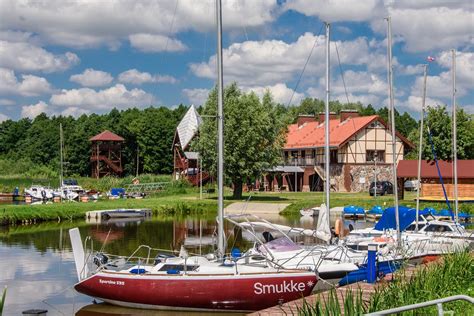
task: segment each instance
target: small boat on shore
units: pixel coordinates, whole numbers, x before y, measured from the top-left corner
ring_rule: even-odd
[[[117,218],[136,218],[151,217],[152,213],[151,209],[113,209],[109,210],[104,210],[90,211],[86,213],[86,218],[104,218],[108,219]]]
[[[354,206],[355,205],[351,205],[349,206],[345,206],[343,210],[344,218],[361,219],[365,218],[366,213],[362,207]]]

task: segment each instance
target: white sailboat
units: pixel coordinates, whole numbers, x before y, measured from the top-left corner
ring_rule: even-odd
[[[285,269],[268,260],[264,264],[256,265],[249,264],[249,258],[241,258],[237,252],[225,259],[225,248],[223,200],[223,86],[222,51],[222,23],[221,0],[216,0],[217,25],[218,97],[218,221],[217,256],[189,256],[183,249],[178,256],[163,256],[151,257],[150,253],[155,250],[148,246],[140,246],[134,254],[127,258],[116,257],[112,261],[110,255],[86,252],[84,250],[78,228],[70,230],[79,283],[74,286],[77,291],[112,304],[130,307],[154,309],[191,310],[213,311],[217,310],[234,311],[253,311],[277,305],[310,294],[318,281],[315,270],[303,269]],[[148,256],[137,260],[134,256],[143,248],[147,250]],[[135,263],[131,264],[133,258]]]

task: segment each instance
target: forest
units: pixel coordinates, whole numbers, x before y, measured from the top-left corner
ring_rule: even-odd
[[[174,108],[164,106],[141,109],[131,108],[120,111],[114,108],[109,113],[84,115],[75,118],[71,116],[48,116],[43,113],[33,119],[24,118],[17,121],[7,120],[0,123],[0,176],[55,177],[59,171],[59,124],[63,125],[64,137],[65,161],[64,168],[66,176],[90,176],[90,167],[89,160],[91,149],[89,138],[107,129],[125,138],[122,152],[124,171],[124,176],[136,174],[137,156],[139,160],[139,173],[170,174],[173,168],[172,144],[176,126],[189,107],[182,104]],[[445,106],[430,107],[427,116],[428,124],[431,128],[433,142],[441,159],[449,159],[451,154],[450,144],[451,130],[450,126],[451,118]],[[299,114],[316,114],[324,110],[324,101],[307,97],[298,105],[287,106],[272,102],[270,119],[266,112],[267,121],[283,129],[290,123],[295,122]],[[472,117],[460,108],[458,112],[458,154],[460,159],[474,159],[474,127]],[[419,122],[406,112],[402,114],[396,112],[396,128],[414,143],[418,144]],[[338,112],[343,109],[357,109],[361,115],[380,115],[383,119],[388,120],[388,108],[375,108],[370,104],[366,106],[360,103],[343,104],[335,101],[330,103],[331,111]],[[261,103],[260,99],[251,93],[237,92],[238,97],[233,99],[236,108],[242,108],[244,102],[246,108],[252,108],[252,102]],[[431,147],[427,144],[428,134],[425,130],[424,156],[428,158],[432,157]],[[227,115],[242,116],[240,111],[232,111]],[[249,135],[242,126],[241,135]],[[417,155],[415,151],[408,156],[415,159]],[[205,106],[197,108],[201,114],[204,110]],[[260,111],[255,115],[263,115],[264,111]],[[211,91],[209,98],[215,93]]]

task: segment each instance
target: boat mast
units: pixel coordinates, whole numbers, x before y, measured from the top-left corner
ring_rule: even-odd
[[[399,213],[398,196],[397,173],[397,160],[396,141],[395,118],[394,100],[393,93],[393,88],[392,47],[392,39],[391,20],[391,16],[387,17],[388,29],[388,40],[387,44],[388,58],[388,75],[389,93],[390,113],[392,136],[392,165],[394,193],[395,217],[396,221],[397,239],[397,244],[398,248],[401,248],[401,239],[400,224]]]
[[[60,183],[59,187],[61,188],[63,185],[63,148],[63,134],[62,123],[60,123],[60,178],[59,176]]]
[[[456,50],[452,48],[452,125],[453,123],[452,130],[453,153],[454,183],[455,221],[457,223],[458,221],[458,188],[457,165],[457,126],[456,119]]]
[[[326,92],[325,115],[325,166],[326,164],[325,173],[325,192],[326,206],[329,213],[330,207],[330,153],[329,144],[330,140],[329,133],[329,114],[330,82],[330,24],[326,22],[325,24],[326,28]],[[330,216],[328,216],[329,226],[330,228]]]
[[[423,142],[424,120],[424,113],[426,97],[427,70],[428,64],[424,64],[424,78],[422,102],[421,113],[419,143],[418,163],[417,178],[417,186],[416,209],[416,226],[415,231],[418,232],[419,218],[419,204],[421,184],[421,168],[422,154]]]
[[[224,159],[223,155],[224,151],[223,136],[223,72],[222,49],[222,15],[221,0],[216,0],[217,39],[217,86],[218,106],[217,110],[218,130],[218,167],[217,171],[218,185],[218,256],[223,259],[225,252],[224,227],[224,219],[223,196],[224,192],[223,179]]]

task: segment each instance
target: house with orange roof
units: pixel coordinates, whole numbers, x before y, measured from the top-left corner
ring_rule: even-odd
[[[331,189],[335,191],[352,192],[367,190],[371,181],[391,181],[392,177],[391,165],[392,161],[392,135],[388,125],[382,118],[376,115],[368,116],[359,116],[358,111],[341,111],[339,118],[335,113],[331,113],[329,122],[330,130],[330,161]],[[304,115],[298,117],[297,123],[289,126],[283,153],[283,166],[274,167],[274,173],[270,172],[266,180],[272,184],[277,182],[279,187],[291,191],[323,191],[324,175],[325,116],[322,112],[317,117]],[[403,159],[406,152],[415,146],[404,136],[397,132],[396,143],[396,158],[397,162]]]

